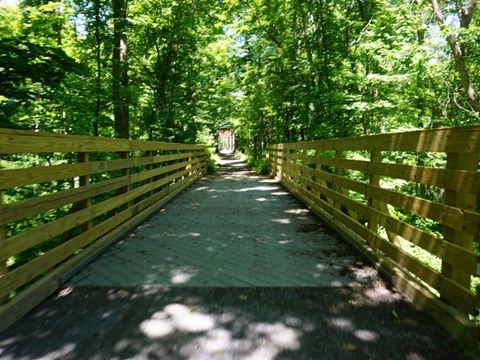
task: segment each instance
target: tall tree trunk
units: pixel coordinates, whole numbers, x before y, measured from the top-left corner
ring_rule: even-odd
[[[263,115],[260,105],[257,110],[258,133],[257,139],[258,141],[258,145],[259,155],[258,153],[255,157],[256,160],[258,155],[259,158],[261,158],[263,150],[264,138],[263,119]]]
[[[127,51],[127,44],[126,31],[127,23],[126,16],[128,0],[113,0],[113,19],[114,23],[113,36],[114,40],[112,72],[113,82],[112,87],[113,95],[114,121],[116,136],[120,138],[129,139],[129,123],[128,78]]]
[[[95,31],[96,53],[96,66],[97,66],[95,86],[95,92],[96,100],[94,112],[93,135],[95,136],[99,136],[99,120],[101,108],[101,80],[102,72],[101,45],[100,22],[101,22],[100,15],[100,0],[94,0],[95,24]]]
[[[63,20],[61,16],[62,15],[62,11],[61,8],[57,7],[55,10],[55,15],[56,19],[55,26],[57,40],[57,44],[59,47],[62,46],[62,34],[63,24]]]
[[[465,62],[464,53],[461,44],[460,45],[457,38],[454,33],[449,32],[446,37],[447,41],[452,52],[457,71],[460,77],[462,85],[467,94],[468,102],[476,112],[480,112],[480,99],[477,94],[471,80],[469,72]],[[479,2],[478,0],[472,0],[467,8],[463,8],[459,10],[460,23],[462,28],[468,28],[474,12]],[[441,9],[437,0],[431,0],[434,11],[434,15],[441,29],[443,30],[447,28]]]

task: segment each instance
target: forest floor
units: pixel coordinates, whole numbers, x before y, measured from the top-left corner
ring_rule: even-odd
[[[79,272],[57,293],[0,336],[0,359],[280,359],[460,359],[462,351],[441,328],[394,289],[361,257],[273,179],[255,174],[231,156],[224,156],[218,173],[201,179],[178,196],[157,213]]]

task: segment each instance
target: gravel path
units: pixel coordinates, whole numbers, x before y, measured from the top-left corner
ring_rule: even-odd
[[[324,359],[456,359],[461,352],[436,324],[387,285],[371,267],[274,180],[253,174],[239,160],[225,156],[218,174],[204,178],[182,193],[146,222],[107,251],[72,278],[65,288],[0,336],[0,359]]]

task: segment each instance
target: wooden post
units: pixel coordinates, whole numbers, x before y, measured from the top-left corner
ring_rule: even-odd
[[[337,162],[342,159],[343,159],[344,155],[343,151],[339,150],[335,150],[335,161]],[[340,176],[340,178],[343,174],[343,168],[336,163],[335,168],[335,175]],[[337,192],[341,194],[343,193],[342,188],[341,186],[337,184],[333,184],[333,189]],[[334,205],[336,209],[341,211],[342,206],[340,202],[336,201],[335,200]]]
[[[73,213],[81,210],[90,207],[91,203],[91,199],[89,198],[84,200],[80,201],[74,203],[69,213]],[[89,185],[90,183],[90,175],[85,175],[83,176],[75,177],[73,180],[73,187],[76,188]],[[61,237],[61,244],[71,239],[75,234],[75,229],[70,229],[63,233]],[[89,153],[83,152],[78,153],[78,163],[89,162]],[[84,231],[88,230],[92,228],[92,220],[80,225],[81,230]]]
[[[478,154],[469,154],[447,153],[447,169],[458,169],[470,171],[476,171],[478,164]],[[476,207],[476,196],[472,194],[457,192],[453,190],[445,190],[445,204],[467,210],[474,211]],[[468,234],[459,229],[444,226],[443,235],[444,233],[444,239],[468,250],[473,252],[473,235]],[[456,263],[448,263],[442,260],[442,274],[450,278],[469,290],[471,281],[471,275],[461,271],[455,268]],[[459,257],[458,262],[463,261]]]
[[[123,194],[128,193],[129,189],[129,185],[117,189],[116,196],[120,196]],[[129,152],[119,152],[120,158],[123,159],[128,159],[129,157]],[[128,176],[130,173],[130,168],[125,168],[121,170],[122,174],[122,176]],[[130,206],[130,203],[125,203],[127,204],[124,204],[119,207],[119,211],[122,211],[126,209]]]
[[[0,280],[2,276],[8,272],[7,261],[8,259],[4,258],[4,255],[0,253]],[[0,243],[6,239],[6,225],[0,225]],[[8,301],[8,296],[4,297],[0,297],[0,304],[2,304]],[[0,190],[0,207],[3,203],[3,190]],[[1,250],[2,246],[0,246]]]
[[[368,203],[369,207],[382,212],[388,215],[390,214],[388,208],[387,204],[371,198],[369,198]],[[387,235],[390,242],[394,243],[397,247],[401,248],[401,242],[399,236],[395,234],[390,231],[386,230]],[[382,159],[381,151],[371,151],[370,162],[381,163]],[[369,228],[373,233],[378,233],[378,220],[374,217],[369,220]],[[375,174],[369,174],[370,178],[370,185],[380,186],[380,176]]]
[[[377,163],[382,161],[381,151],[375,150],[370,152],[370,162],[377,162]],[[369,185],[380,186],[380,176],[375,174],[369,173]],[[369,228],[372,232],[377,233],[378,231],[378,222],[375,218],[370,218],[368,224]],[[368,198],[368,206],[375,209],[379,208],[379,201],[372,198]]]
[[[90,183],[90,176],[88,175],[83,175],[85,176],[80,176],[79,183],[80,187],[88,186]],[[86,209],[90,207],[91,205],[91,198],[88,198],[78,203],[79,209]],[[78,154],[79,162],[88,162],[89,160],[89,153],[85,152],[83,152]],[[90,219],[89,221],[83,224],[82,225],[83,231],[86,231],[92,228],[92,222]]]
[[[298,143],[294,143],[291,151],[293,151],[291,158],[291,181],[293,182],[293,186],[296,192],[297,191],[298,191],[300,187],[300,181],[299,179],[300,171],[298,163]]]
[[[152,170],[153,170],[153,160],[152,158],[152,162],[146,165],[146,171],[148,172]],[[146,157],[154,158],[153,157],[153,152],[151,151],[146,151],[144,155]],[[152,183],[152,178],[150,177],[144,180],[144,184],[147,184]],[[147,195],[149,197],[153,196],[154,192],[153,190],[151,191],[149,191]]]

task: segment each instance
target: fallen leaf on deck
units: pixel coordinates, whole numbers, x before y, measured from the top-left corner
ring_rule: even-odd
[[[353,344],[351,343],[347,343],[343,345],[343,349],[347,351],[356,351],[357,349],[357,347]]]

